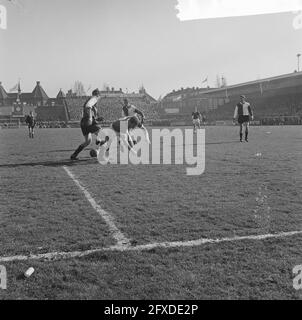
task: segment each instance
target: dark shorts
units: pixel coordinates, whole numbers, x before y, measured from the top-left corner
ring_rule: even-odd
[[[241,124],[245,123],[250,122],[250,117],[248,116],[239,116],[238,121],[239,124]]]
[[[92,134],[93,134],[99,131],[102,128],[95,122],[94,122],[91,124],[90,125],[83,121],[81,121],[81,129],[84,136],[86,136],[91,133]]]
[[[34,129],[35,128],[35,124],[28,124],[28,129]]]

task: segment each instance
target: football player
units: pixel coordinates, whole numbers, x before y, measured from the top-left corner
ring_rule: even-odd
[[[32,111],[29,113],[31,114],[26,117],[25,121],[28,126],[29,134],[29,138],[33,139],[34,137],[34,131],[36,124],[36,120]]]
[[[199,130],[201,127],[201,122],[202,116],[200,112],[196,110],[198,109],[196,108],[195,107],[195,112],[192,113],[192,120],[193,124],[194,132],[196,132],[198,126]]]
[[[97,108],[97,104],[100,98],[100,91],[96,88],[92,93],[92,97],[89,98],[85,103],[83,107],[83,114],[81,122],[81,129],[85,140],[75,151],[71,156],[71,160],[77,160],[78,155],[88,146],[92,143],[92,134],[98,135],[101,128],[97,121],[101,121],[104,119],[98,116]]]
[[[235,122],[237,120],[240,126],[240,134],[239,132],[240,138],[240,142],[242,142],[243,136],[243,128],[245,128],[245,141],[248,142],[249,127],[250,121],[254,119],[254,117],[252,109],[250,103],[246,101],[246,96],[242,95],[240,97],[240,102],[236,105],[234,115],[233,121]]]
[[[113,122],[111,126],[111,130],[107,130],[105,129],[100,131],[97,140],[96,144],[100,147],[104,146],[106,144],[107,151],[109,151],[111,143],[112,143],[115,137],[118,137],[119,143],[123,142],[128,148],[132,152],[137,153],[133,149],[135,143],[132,139],[130,132],[137,128],[143,128],[141,123],[135,115],[131,117],[126,117]],[[126,131],[121,131],[124,129]]]
[[[149,135],[147,130],[144,126],[143,124],[145,120],[145,116],[143,112],[134,106],[129,103],[128,99],[125,98],[122,104],[122,115],[124,118],[131,117],[136,117],[140,123],[140,128],[144,130],[146,140],[150,145],[150,140]]]

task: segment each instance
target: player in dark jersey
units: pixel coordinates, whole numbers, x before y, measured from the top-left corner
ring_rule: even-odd
[[[250,120],[253,120],[254,118],[253,112],[250,104],[246,100],[246,96],[242,95],[240,97],[240,102],[236,105],[234,115],[234,119],[233,117],[234,123],[237,120],[240,126],[240,142],[242,142],[243,136],[243,127],[245,127],[245,141],[248,142],[249,126]]]
[[[97,104],[100,98],[100,91],[97,89],[92,92],[92,97],[88,99],[85,103],[83,107],[83,116],[81,122],[81,127],[82,133],[85,139],[85,142],[81,144],[71,156],[71,160],[76,160],[79,153],[83,151],[86,147],[90,145],[92,141],[92,134],[98,135],[101,128],[97,121],[102,121],[103,118],[98,117],[97,108]]]
[[[195,112],[192,113],[192,117],[194,132],[196,132],[197,126],[200,130],[201,126],[201,122],[202,116],[200,112],[196,110],[198,109],[196,107]]]
[[[34,130],[36,125],[36,120],[32,111],[31,110],[30,115],[26,116],[25,121],[28,126],[29,134],[29,138],[33,139],[34,137],[34,132],[35,134]]]

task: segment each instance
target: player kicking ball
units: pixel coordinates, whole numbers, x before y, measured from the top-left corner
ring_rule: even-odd
[[[236,105],[233,120],[235,124],[236,119],[237,120],[240,126],[240,142],[243,142],[243,128],[245,128],[245,141],[248,142],[249,128],[250,120],[253,120],[254,118],[253,112],[250,103],[246,101],[246,96],[242,95],[240,97],[240,102]]]
[[[71,160],[77,160],[78,155],[87,147],[91,144],[92,140],[92,134],[98,135],[101,128],[97,121],[102,121],[102,118],[98,118],[97,109],[97,104],[100,98],[100,91],[97,89],[92,92],[92,97],[88,99],[85,103],[83,107],[83,116],[81,122],[81,129],[85,140],[76,150],[71,156]]]
[[[34,132],[35,134],[34,130],[36,125],[36,121],[33,113],[32,111],[29,113],[31,114],[26,117],[25,121],[28,126],[29,133],[29,137],[30,139],[34,139]]]
[[[198,132],[197,131],[197,126],[200,130],[201,128],[201,124],[202,116],[200,112],[196,110],[198,109],[196,108],[195,108],[195,112],[192,113],[192,118],[194,133]]]

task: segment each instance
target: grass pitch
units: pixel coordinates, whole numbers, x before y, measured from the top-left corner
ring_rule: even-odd
[[[82,161],[71,163],[68,157],[82,140],[80,129],[42,129],[36,131],[36,139],[29,140],[25,129],[0,131],[0,257],[58,252],[82,251],[99,248],[107,248],[116,244],[106,223],[90,204],[84,194],[66,173],[64,165],[74,174],[98,205],[112,216],[119,230],[136,246],[159,242],[187,241],[205,238],[217,239],[241,236],[271,234],[294,231],[302,231],[301,197],[302,177],[301,153],[302,127],[251,127],[250,143],[239,144],[237,127],[208,127],[206,131],[206,170],[203,175],[194,177],[186,176],[185,165],[120,166],[116,165],[101,166],[89,157],[88,151],[82,152]],[[110,251],[96,253],[85,257],[52,261],[36,260],[4,262],[8,274],[7,290],[0,290],[0,299],[235,299],[301,299],[302,292],[293,290],[293,267],[302,264],[302,235],[296,235],[291,237],[227,242],[183,248],[157,248],[147,251],[116,252]],[[31,278],[23,280],[18,277],[31,265],[37,270]]]

